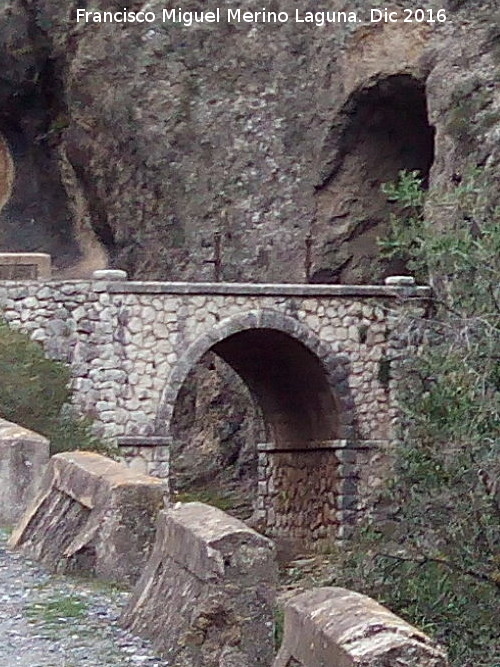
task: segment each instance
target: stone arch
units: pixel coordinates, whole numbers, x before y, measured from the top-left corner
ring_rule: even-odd
[[[306,446],[314,441],[350,437],[354,435],[354,420],[353,402],[348,384],[349,360],[346,355],[336,353],[304,324],[289,316],[273,310],[264,309],[251,311],[225,319],[195,340],[187,349],[170,374],[162,398],[156,422],[156,432],[168,432],[178,395],[190,371],[208,351],[213,351],[224,359],[243,379],[257,399],[270,429],[270,437],[277,446],[288,447]],[[255,355],[263,355],[256,364]],[[277,368],[280,364],[290,368]],[[276,363],[272,364],[273,354]]]
[[[321,174],[316,193],[317,220],[323,254],[313,272],[313,282],[376,283],[383,277],[404,270],[404,265],[385,262],[381,259],[377,239],[383,235],[392,209],[381,189],[382,183],[395,181],[402,170],[419,171],[427,184],[434,159],[434,127],[429,123],[425,79],[414,74],[402,72],[383,76],[378,74],[361,83],[354,89],[338,112],[323,144],[320,169]]]

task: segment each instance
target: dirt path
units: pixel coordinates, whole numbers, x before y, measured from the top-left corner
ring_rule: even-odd
[[[7,533],[0,529],[0,667],[103,667],[140,665],[146,667],[165,667],[169,664],[155,657],[151,648],[147,643],[126,633],[117,626],[117,618],[128,597],[128,593],[94,582],[63,576],[48,574],[38,566],[6,548]]]

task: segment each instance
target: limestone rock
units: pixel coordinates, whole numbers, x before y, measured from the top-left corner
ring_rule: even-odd
[[[161,480],[135,473],[125,466],[98,454],[87,452],[70,452],[56,455],[51,458],[38,494],[25,513],[11,536],[10,545],[19,548],[32,558],[39,560],[56,572],[76,572],[123,584],[134,584],[141,573],[154,539],[156,515],[163,505],[164,486]]]
[[[151,639],[155,648],[175,667],[269,667],[273,653],[274,604],[277,573],[272,542],[250,529],[241,522],[210,506],[199,503],[180,504],[160,513],[155,545],[149,561],[122,616],[123,625],[139,635]]]
[[[19,519],[34,495],[40,482],[49,459],[49,442],[45,437],[0,418],[0,526],[13,526]]]

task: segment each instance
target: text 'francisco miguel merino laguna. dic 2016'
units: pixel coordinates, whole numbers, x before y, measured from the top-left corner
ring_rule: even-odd
[[[360,11],[340,11],[320,10],[300,12],[297,8],[294,12],[278,11],[269,11],[264,8],[258,11],[248,11],[238,8],[218,8],[202,11],[185,11],[181,8],[164,9],[160,12],[123,10],[111,11],[90,11],[83,9],[76,9],[76,19],[78,23],[126,23],[147,24],[160,23],[185,27],[190,27],[195,25],[224,23],[235,24],[281,24],[291,22],[299,24],[311,24],[321,27],[332,24],[348,24],[368,22],[373,23],[425,23],[432,24],[447,22],[447,13],[446,9],[414,8],[400,9],[396,11],[379,7]]]
[[[356,23],[362,21],[356,11],[316,11],[300,12],[296,10],[292,13],[284,11],[269,11],[265,9],[257,11],[246,11],[239,8],[218,8],[208,11],[185,11],[180,8],[176,9],[165,9],[161,12],[145,11],[133,11],[125,9],[118,11],[90,11],[83,9],[76,9],[76,20],[80,23],[152,23],[161,22],[167,24],[178,24],[185,27],[189,27],[196,24],[229,23],[237,24],[241,23],[254,24],[258,23],[277,24],[290,22],[314,24],[321,27],[329,23]]]

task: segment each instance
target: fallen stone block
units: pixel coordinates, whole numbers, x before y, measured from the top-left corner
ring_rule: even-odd
[[[48,440],[39,434],[0,418],[0,526],[13,526],[20,518],[35,494],[37,487],[40,482],[50,457]]]
[[[128,584],[134,584],[142,572],[154,540],[156,516],[164,504],[165,486],[161,480],[135,473],[125,466],[99,454],[87,452],[70,452],[55,455],[51,458],[39,492],[11,536],[10,545],[20,549],[32,558],[41,561],[55,572],[75,572],[96,577],[103,580]]]
[[[168,663],[177,667],[270,667],[273,657],[273,639],[277,570],[273,543],[238,520],[213,507],[199,503],[177,504],[159,515],[155,545],[147,565],[121,618],[121,624],[135,633],[151,640],[156,650],[165,657]]]
[[[0,280],[47,280],[51,278],[51,256],[44,253],[0,253]]]
[[[297,595],[286,604],[283,642],[273,667],[449,667],[445,652],[424,634],[367,596],[340,588],[319,588]]]

